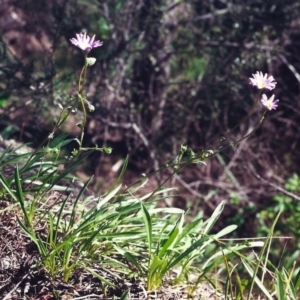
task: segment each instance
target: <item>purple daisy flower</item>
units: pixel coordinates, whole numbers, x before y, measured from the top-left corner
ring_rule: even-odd
[[[275,110],[278,106],[278,104],[276,104],[280,101],[278,99],[274,100],[274,97],[276,96],[272,95],[268,100],[268,97],[264,94],[263,93],[261,100],[262,104],[268,109],[270,110],[274,109]]]
[[[80,33],[75,35],[78,38],[74,38],[70,39],[71,43],[73,44],[82,50],[88,52],[97,47],[102,46],[103,42],[99,40],[98,41],[94,41],[95,37],[95,35],[91,38],[85,33]]]
[[[257,89],[261,89],[265,88],[270,90],[274,89],[277,83],[274,79],[273,75],[268,77],[268,74],[263,75],[263,73],[258,71],[257,70],[256,74],[252,74],[254,78],[250,78],[250,84],[259,88]]]

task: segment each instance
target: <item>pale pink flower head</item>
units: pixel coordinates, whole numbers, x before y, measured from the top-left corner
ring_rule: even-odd
[[[78,38],[71,38],[70,40],[72,44],[73,44],[82,50],[88,52],[97,47],[102,46],[103,42],[99,40],[98,41],[94,41],[95,37],[95,34],[91,39],[85,32],[83,33],[76,34],[76,37]]]
[[[275,110],[278,106],[278,104],[276,104],[280,101],[278,99],[274,100],[274,93],[268,100],[268,97],[264,94],[263,93],[261,100],[262,104],[268,109],[270,110],[274,109]]]
[[[256,74],[252,74],[253,76],[253,78],[249,78],[250,80],[250,84],[254,86],[257,86],[258,89],[262,89],[265,88],[271,90],[273,90],[278,82],[274,81],[274,77],[273,76],[269,76],[268,78],[268,74],[263,75],[263,73],[258,71],[257,70]]]

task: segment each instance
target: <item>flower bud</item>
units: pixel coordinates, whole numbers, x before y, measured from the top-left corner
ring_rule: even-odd
[[[96,58],[92,57],[88,57],[87,56],[86,61],[87,66],[91,66],[95,64],[96,60]]]

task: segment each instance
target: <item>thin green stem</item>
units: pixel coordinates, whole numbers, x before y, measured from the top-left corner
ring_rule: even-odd
[[[83,121],[80,127],[81,131],[81,136],[80,140],[79,151],[82,150],[82,146],[83,142],[85,125],[86,125],[87,115],[85,105],[85,99],[82,94],[83,89],[86,82],[87,70],[88,65],[87,62],[87,54],[88,53],[84,52],[84,65],[81,71],[78,84],[78,98],[81,104],[82,109],[83,113]]]
[[[257,124],[255,126],[252,131],[242,138],[238,140],[233,143],[234,144],[238,143],[249,137],[253,132],[257,130],[257,129],[263,121],[265,117],[266,111],[268,110],[265,110],[261,118]]]
[[[81,94],[83,90],[86,80],[87,68],[87,54],[88,53],[84,52],[84,65],[82,69],[79,77],[78,86],[78,94]]]
[[[68,117],[73,109],[78,105],[78,100],[77,100],[70,110],[68,110],[66,114],[65,113],[66,109],[64,107],[62,110],[59,116],[58,120],[54,126],[52,131],[51,134],[52,135],[54,136],[55,133]],[[51,136],[50,135],[44,139],[39,145],[32,153],[26,162],[20,170],[22,171],[25,170],[25,169],[33,157],[33,156],[37,154],[42,147],[47,143],[47,145],[48,147],[51,139],[49,136]]]
[[[79,93],[78,96],[81,103],[83,114],[83,120],[81,130],[80,148],[81,150],[82,148],[83,141],[84,135],[84,130],[86,123],[87,117],[86,117],[87,115],[85,105],[85,101],[83,100],[85,100]]]

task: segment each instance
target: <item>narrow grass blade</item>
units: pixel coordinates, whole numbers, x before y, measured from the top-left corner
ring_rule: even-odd
[[[16,202],[18,202],[18,199],[14,193],[11,189],[9,184],[1,173],[0,174],[0,183],[2,186],[8,193],[13,199]]]
[[[297,291],[300,287],[300,269],[299,269],[296,276],[294,280],[294,289]]]
[[[72,160],[72,164],[65,168],[64,171],[55,178],[52,183],[52,186],[58,183],[60,180],[65,178],[68,174],[73,173],[81,162],[82,161],[87,157],[94,151],[90,150],[85,152],[75,159]],[[51,189],[51,185],[50,187],[46,190],[50,190]]]
[[[124,161],[121,172],[120,173],[120,174],[117,179],[113,184],[111,188],[108,192],[108,193],[112,192],[110,191],[116,188],[114,187],[119,184],[124,175],[127,168],[128,164],[129,157],[127,156]]]
[[[202,237],[188,248],[188,249],[178,256],[174,260],[169,263],[165,270],[166,272],[172,268],[177,264],[183,259],[187,257],[190,253],[196,249],[206,241],[209,238],[205,236],[203,237]]]
[[[126,259],[131,263],[139,270],[140,274],[143,274],[143,271],[140,265],[136,259],[132,254],[128,252],[124,252],[124,254],[123,254]]]
[[[238,226],[236,225],[230,225],[224,228],[216,234],[215,233],[214,238],[219,238],[224,236],[234,231]]]
[[[273,300],[273,298],[271,294],[268,291],[260,280],[256,275],[256,270],[253,270],[246,261],[242,259],[242,262],[245,267],[245,268],[251,277],[253,282],[255,282],[257,285],[268,299],[271,300]],[[249,300],[252,298],[250,298],[252,294],[253,289],[250,289],[248,296],[248,298]]]
[[[42,256],[43,258],[47,257],[48,254],[44,244],[43,245],[43,241],[39,240],[35,235],[34,233],[29,230],[23,222],[22,223],[18,217],[17,219],[20,226],[30,239],[35,243],[38,248],[39,252]]]
[[[103,277],[98,274],[97,272],[90,268],[85,266],[82,267],[94,276],[98,278],[101,282],[103,282],[109,286],[113,287],[117,287],[115,285]]]
[[[75,200],[75,201],[72,206],[72,211],[70,219],[69,224],[68,230],[74,225],[76,220],[75,221],[76,215],[76,209],[78,202],[80,199],[82,195],[91,181],[93,177],[90,177],[81,189]]]
[[[282,212],[282,210],[280,210],[275,219],[271,227],[266,240],[263,247],[260,252],[258,261],[257,261],[255,270],[254,271],[250,288],[249,294],[247,300],[250,300],[250,296],[252,293],[254,286],[254,281],[255,283],[257,279],[257,275],[256,277],[260,264],[260,261],[263,261],[263,259],[262,259],[268,247],[270,247],[271,239],[272,238],[275,226]],[[265,258],[265,259],[267,263],[267,258]],[[261,283],[261,286],[264,287]]]
[[[225,204],[225,203],[223,200],[217,207],[209,219],[205,222],[206,226],[204,230],[204,233],[207,234],[211,229],[221,214],[224,208]]]
[[[102,229],[103,228],[99,227],[98,230],[95,231],[91,234],[90,235],[88,239],[84,239],[83,244],[83,245],[79,251],[79,255],[80,254],[90,247],[91,246],[93,241]]]
[[[243,257],[238,251],[245,249],[256,247],[263,247],[264,243],[260,241],[253,241],[255,242],[251,242],[246,245],[244,244],[237,245],[230,248],[220,250],[208,258],[202,267],[202,269],[205,269],[210,263],[213,264],[213,261],[220,257],[224,256],[222,255],[227,255],[233,253],[237,255],[240,259],[243,259]],[[211,237],[206,243],[205,241],[205,245],[208,245],[211,240]],[[205,249],[204,248],[203,245],[201,248]]]
[[[148,246],[149,258],[150,259],[152,252],[152,221],[148,211],[147,210],[144,204],[141,201],[141,208],[144,221],[146,229],[147,238],[148,242]]]
[[[60,148],[66,145],[74,140],[75,139],[70,139],[66,140],[66,139],[68,135],[67,133],[63,133],[57,136],[52,140],[50,142],[48,146],[50,148]]]
[[[122,184],[120,184],[120,185],[113,189],[111,189],[103,199],[100,199],[97,205],[97,210],[98,210],[102,207],[109,201],[118,193],[122,186]]]
[[[26,226],[32,226],[31,221],[28,214],[27,209],[25,206],[25,201],[21,184],[20,179],[18,167],[16,167],[14,178],[15,178],[16,191],[16,195],[19,203],[20,203],[21,208],[25,218]]]
[[[129,291],[128,290],[124,292],[120,298],[120,300],[127,300],[128,295]]]
[[[276,285],[275,283],[276,292],[278,299],[279,300],[285,300],[287,299],[286,296],[285,290],[284,283],[281,276],[280,272],[278,272],[280,271],[276,272]]]
[[[158,258],[162,258],[168,249],[170,249],[173,244],[175,244],[177,238],[180,232],[181,230],[182,232],[182,228],[184,217],[183,213],[181,216],[181,217],[176,223],[173,229],[169,235],[168,239],[164,242],[161,249],[158,254]]]
[[[181,233],[179,235],[177,239],[177,241],[179,241],[186,236],[192,232],[197,234],[199,235],[201,231],[201,229],[203,225],[203,220],[199,218],[199,219],[194,220],[191,224],[186,224],[183,229]]]

